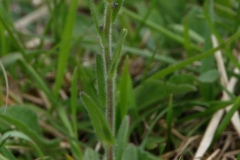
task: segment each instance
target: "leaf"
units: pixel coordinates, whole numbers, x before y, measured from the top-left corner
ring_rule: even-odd
[[[7,160],[17,160],[11,151],[10,152],[8,148],[7,150],[5,146],[1,146],[0,149],[0,153],[2,153],[6,158],[7,156]],[[0,159],[1,159],[1,158],[0,157]]]
[[[23,123],[28,126],[28,128],[34,132],[39,135],[42,135],[41,132],[38,122],[37,115],[36,117],[35,113],[25,107],[21,106],[10,106],[7,111],[4,115],[11,118]],[[3,112],[3,110],[1,107],[0,109],[0,114],[4,113]]]
[[[123,156],[122,160],[158,160],[160,159],[147,152],[142,150],[138,147],[135,146],[131,144],[129,144],[125,150]]]
[[[10,124],[15,126],[16,128],[29,137],[39,146],[43,149],[56,147],[59,146],[59,140],[51,140],[51,141],[44,139],[40,133],[38,124],[35,116],[32,111],[26,108],[27,107],[23,107],[11,106],[13,107],[9,107],[6,113],[7,114],[2,114],[3,112],[3,108],[0,108],[0,119]]]
[[[140,149],[141,148],[138,148],[138,152],[139,158],[138,160],[159,160],[159,158],[154,156],[150,153]]]
[[[48,97],[52,97],[51,96],[51,92],[49,88],[40,76],[32,66],[27,63],[24,59],[20,59],[21,64],[24,66],[35,80],[35,81],[40,89],[44,91],[44,92]],[[50,98],[50,99],[51,100],[53,98]]]
[[[100,101],[102,105],[102,108],[105,108],[106,106],[106,76],[104,63],[102,55],[98,54],[97,53],[96,60],[96,70],[97,80],[98,90],[98,94]]]
[[[104,115],[99,108],[94,102],[91,98],[84,93],[81,94],[81,95],[83,103],[84,103],[85,107],[87,110],[90,117],[92,123],[97,135],[101,141],[107,144],[109,144],[111,145],[115,143],[114,140],[113,136],[105,118],[104,119]]]
[[[165,142],[165,138],[161,138],[152,136],[148,137],[147,136],[147,140],[145,145],[147,146],[145,147],[147,150],[151,150],[156,149],[159,145],[160,144],[164,143]]]
[[[39,147],[35,144],[35,142],[31,140],[32,139],[23,133],[18,131],[10,131],[5,133],[1,136],[0,141],[1,146],[3,142],[4,142],[9,138],[18,138],[23,139],[30,142],[36,150],[39,156],[43,157],[43,154]]]
[[[96,104],[97,103],[100,107],[101,103],[100,104],[99,99],[96,93],[96,91],[94,87],[93,78],[96,78],[93,76],[97,74],[96,73],[94,70],[90,70],[90,69],[83,66],[79,63],[78,68],[79,73],[78,73],[81,84],[81,85],[83,88],[84,92],[90,96]],[[94,71],[95,72],[90,72],[90,71]]]
[[[99,21],[97,20],[99,20],[97,11],[96,10],[95,3],[94,5],[93,0],[88,0],[88,4],[90,9],[91,15],[93,19],[95,26],[95,28],[99,36],[102,37],[101,39],[103,39],[103,35],[100,29]]]
[[[194,62],[195,61],[200,60],[209,56],[213,54],[218,50],[231,43],[237,39],[240,35],[240,32],[236,32],[235,34],[231,36],[228,40],[222,43],[217,47],[209,50],[203,53],[190,58],[185,60],[172,65],[162,70],[157,72],[148,78],[158,79],[166,76],[173,72],[186,66]]]
[[[167,142],[166,149],[171,150],[172,150],[172,144],[173,146],[172,137],[172,129],[173,113],[173,97],[171,94],[170,97],[169,101],[167,114],[166,118],[167,128]]]
[[[125,63],[125,65],[123,71],[122,76],[120,80],[118,88],[119,88],[119,95],[118,102],[116,110],[117,110],[116,117],[116,128],[118,129],[124,117],[126,116],[128,109],[130,97],[130,91],[129,93],[130,88],[132,88],[131,82],[131,78],[129,73],[129,69],[128,58]]]
[[[149,21],[145,21],[144,24],[151,29],[155,30],[159,33],[165,36],[170,39],[179,43],[184,44],[184,38],[178,35],[174,32],[169,30],[169,29],[162,27],[164,26],[159,25],[154,22],[147,20]],[[124,8],[124,13],[128,16],[137,21],[142,22],[143,19],[144,18],[139,15],[138,15],[132,11],[131,11],[128,9]],[[199,51],[202,50],[196,45],[192,43],[191,42],[190,48]]]
[[[176,95],[181,94],[185,94],[196,90],[195,86],[187,84],[176,84],[165,82],[158,80],[148,79],[150,80],[147,80],[136,88],[134,92],[135,92],[135,94],[137,105],[139,108],[146,107],[163,99],[167,97],[171,94]]]
[[[1,154],[0,155],[0,159],[3,160],[9,160]]]
[[[195,76],[194,76],[190,74],[182,74],[176,75],[176,74],[172,76],[171,76],[169,80],[168,81],[169,83],[180,84],[193,84],[195,79]]]
[[[115,77],[117,68],[118,66],[118,64],[121,58],[122,47],[126,36],[127,35],[127,31],[128,30],[124,29],[123,28],[121,36],[114,52],[114,53],[111,64],[110,69],[108,75],[108,76],[113,77]]]
[[[90,148],[88,148],[85,150],[84,159],[87,160],[99,160],[99,154]]]
[[[3,65],[6,66],[6,67],[11,65],[15,63],[20,59],[22,58],[22,55],[19,53],[12,53],[10,54],[9,54],[3,57],[2,58]]]
[[[77,105],[78,107],[77,100],[78,95],[77,88],[78,72],[77,68],[75,68],[73,74],[71,84],[71,110],[73,130],[74,133],[77,137]]]
[[[131,144],[129,144],[124,151],[123,155],[122,160],[139,160],[138,157],[138,155],[137,148]]]
[[[217,140],[220,136],[221,134],[228,125],[231,120],[231,119],[235,112],[239,112],[238,111],[240,107],[240,95],[236,100],[232,107],[226,114],[220,124],[216,131],[213,142]]]
[[[126,116],[123,120],[118,131],[117,136],[115,147],[115,150],[116,160],[121,160],[123,155],[124,149],[126,148],[128,140],[128,135],[129,121],[129,117]]]
[[[112,22],[114,23],[116,20],[119,12],[121,8],[124,1],[125,0],[115,0],[114,4],[115,2],[115,6],[112,7],[114,7],[112,15]]]
[[[58,57],[58,64],[56,76],[56,82],[54,88],[54,94],[55,96],[58,95],[60,87],[61,87],[65,70],[66,68],[68,57],[70,52],[71,44],[71,39],[73,31],[73,27],[75,22],[76,12],[76,10],[78,6],[78,0],[71,0],[70,2],[70,6],[69,11],[67,15],[66,21],[64,27],[61,37],[61,41],[60,50]]]
[[[197,79],[199,81],[203,83],[212,83],[219,79],[220,78],[220,74],[219,74],[218,70],[214,69],[207,71],[201,74]]]

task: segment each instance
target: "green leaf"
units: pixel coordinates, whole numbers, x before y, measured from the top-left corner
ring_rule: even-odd
[[[18,138],[23,139],[30,142],[36,150],[39,156],[43,157],[43,154],[39,147],[35,144],[35,142],[31,140],[32,139],[23,133],[18,131],[10,131],[5,133],[1,136],[0,140],[0,144],[1,144],[7,140],[9,138]]]
[[[125,0],[115,0],[115,2],[113,3],[115,3],[113,7],[114,7],[112,14],[112,22],[114,23],[116,20],[119,12],[121,8],[124,1]]]
[[[173,101],[173,97],[174,96],[170,95],[170,99],[169,101],[167,115],[166,119],[167,127],[167,144],[166,149],[171,150],[172,150],[172,129],[173,113],[173,103],[172,105]]]
[[[222,48],[236,40],[240,35],[240,32],[237,32],[226,41],[222,43],[217,47],[209,50],[203,53],[198,55],[185,60],[178,63],[172,65],[162,70],[157,72],[151,76],[149,77],[156,79],[164,77],[171,73],[188,65],[194,62],[195,61],[200,60],[209,56],[213,54],[218,50]]]
[[[122,160],[159,160],[159,158],[154,156],[151,154],[147,152],[142,150],[138,147],[135,146],[131,144],[129,144],[125,150],[123,156]]]
[[[92,123],[97,135],[101,141],[107,144],[109,144],[111,145],[115,143],[114,140],[113,136],[105,118],[103,113],[90,97],[84,93],[81,94],[81,95],[83,103],[84,103],[85,107],[86,108],[88,112]]]
[[[3,114],[3,108],[0,108],[0,119],[14,126],[23,133],[25,134],[33,140],[37,145],[43,149],[56,147],[59,146],[59,140],[51,140],[51,141],[44,139],[40,133],[39,128],[36,117],[37,116],[33,114],[33,112],[25,107],[14,106],[10,106],[12,107],[9,107],[6,113],[7,114]]]
[[[128,58],[125,63],[125,64],[118,88],[119,88],[119,95],[118,102],[116,110],[117,110],[116,117],[116,128],[118,129],[123,119],[126,115],[128,111],[129,102],[130,98],[130,93],[129,91],[131,87],[132,89],[131,82],[131,78],[129,73],[129,69]]]
[[[115,147],[115,152],[116,160],[121,160],[123,155],[124,149],[126,148],[128,140],[128,135],[129,121],[129,117],[126,116],[123,120],[117,134],[117,137]]]
[[[240,107],[240,95],[236,100],[232,107],[226,114],[220,124],[216,131],[213,142],[217,140],[220,136],[221,134],[228,125],[231,120],[231,119],[235,112],[239,112],[238,111]]]
[[[171,76],[169,80],[168,81],[169,83],[180,84],[194,84],[195,78],[195,76],[190,74],[176,74],[172,76]]]
[[[148,20],[144,22],[145,25],[151,29],[155,30],[161,34],[162,34],[168,38],[173,40],[179,43],[184,44],[184,38],[178,35],[174,32],[171,31],[166,28],[162,27],[164,26],[159,25],[154,22]],[[133,19],[137,21],[142,22],[143,19],[144,18],[139,15],[138,15],[132,11],[131,11],[128,9],[124,8],[124,13]],[[191,42],[190,48],[199,51],[202,50],[196,45],[192,43]]]
[[[25,107],[21,106],[10,106],[7,111],[4,115],[12,118],[18,121],[23,123],[28,126],[28,128],[34,132],[39,135],[43,135],[41,133],[40,126],[39,126],[37,117],[35,113]],[[3,110],[1,107],[0,109],[0,114],[4,113],[3,112]]]
[[[138,157],[138,153],[137,149],[134,145],[130,144],[129,144],[124,151],[123,155],[122,160],[139,160]]]
[[[214,82],[220,78],[220,74],[219,74],[218,70],[214,69],[210,70],[209,70],[201,74],[197,79],[199,81],[203,83],[212,83]]]
[[[0,155],[0,159],[3,160],[8,160],[8,158],[4,157],[1,153]]]
[[[13,64],[18,61],[18,60],[22,58],[22,55],[19,53],[12,53],[7,55],[3,57],[2,56],[2,61],[4,66],[9,66]]]
[[[73,74],[71,85],[71,113],[72,117],[73,129],[75,135],[77,136],[77,105],[78,107],[77,100],[78,94],[77,90],[77,86],[78,72],[77,68],[75,68]]]
[[[77,74],[79,74],[79,78],[81,83],[81,85],[85,93],[89,95],[93,100],[95,102],[100,106],[101,104],[99,101],[99,99],[97,95],[96,91],[94,87],[94,83],[93,82],[95,79],[94,75],[96,75],[96,72],[92,72],[90,71],[95,71],[91,69],[83,66],[79,63],[78,68],[79,73]]]
[[[139,158],[138,160],[160,160],[158,159],[162,160],[159,158],[154,156],[150,153],[145,151],[138,148],[138,152]]]
[[[108,75],[108,76],[113,77],[116,75],[116,71],[118,66],[118,64],[121,58],[122,47],[126,36],[127,35],[127,31],[128,30],[124,29],[123,28],[121,36],[114,52],[114,53],[110,69]]]
[[[99,160],[99,154],[90,148],[88,148],[85,150],[84,159],[87,160]]]
[[[93,19],[95,26],[95,28],[99,36],[102,37],[103,36],[102,32],[100,28],[99,21],[97,20],[99,20],[97,11],[96,10],[95,3],[94,5],[93,0],[88,0],[88,4],[90,9],[91,15]]]
[[[162,138],[152,136],[148,136],[150,137],[147,137],[147,140],[145,145],[145,149],[148,150],[152,150],[158,148],[159,144],[166,142],[165,141],[165,137],[164,139]]]
[[[7,150],[5,146],[1,146],[0,149],[0,153],[2,153],[6,158],[7,156],[7,160],[17,160],[11,151],[10,152],[8,148]],[[0,157],[0,159],[1,159],[1,158]]]
[[[45,94],[49,97],[53,97],[51,96],[51,92],[49,88],[40,76],[32,66],[28,64],[25,60],[21,58],[20,61],[22,65],[23,63],[23,65],[28,71],[35,80],[35,81],[40,89],[44,91]],[[52,98],[50,98],[51,101]]]
[[[54,95],[57,96],[59,92],[59,90],[62,84],[63,78],[67,63],[68,57],[70,52],[71,44],[71,39],[73,31],[73,27],[75,22],[76,12],[76,10],[78,6],[78,0],[71,0],[70,3],[70,5],[69,12],[68,12],[65,24],[61,37],[61,42],[62,40],[60,47],[60,52],[58,56],[58,64],[56,76],[56,82],[54,88]]]
[[[195,86],[187,84],[176,84],[165,82],[158,80],[148,79],[150,80],[147,80],[136,88],[134,92],[135,92],[135,94],[137,105],[139,108],[146,107],[159,101],[167,97],[171,94],[176,95],[181,94],[185,94],[196,90]]]
[[[103,108],[107,107],[106,106],[106,76],[104,63],[102,55],[98,54],[97,53],[96,60],[96,73],[97,77],[98,91],[98,95]]]

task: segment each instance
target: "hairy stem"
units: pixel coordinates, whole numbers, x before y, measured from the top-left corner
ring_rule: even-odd
[[[109,72],[112,58],[111,39],[112,33],[111,35],[112,21],[112,13],[113,11],[112,4],[111,0],[110,0],[106,2],[105,14],[104,25],[104,34],[105,42],[103,47],[104,53],[106,74],[110,73]],[[107,76],[106,85],[107,100],[106,113],[106,118],[107,120],[113,135],[114,135],[114,131],[115,129],[114,124],[115,118],[114,120],[115,113],[114,98],[115,100],[114,93],[114,78],[111,78]],[[113,146],[107,146],[106,149],[106,154],[107,160],[114,160],[114,155]]]
[[[103,44],[104,54],[105,59],[106,67],[107,72],[105,73],[108,73],[109,67],[111,63],[112,50],[111,47],[111,38],[112,22],[112,3],[108,2],[106,2],[105,16],[104,23],[104,40],[105,38],[104,42],[106,43]]]

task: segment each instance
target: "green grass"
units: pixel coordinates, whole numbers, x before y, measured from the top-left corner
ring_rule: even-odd
[[[239,81],[240,75],[234,72],[234,68],[240,69],[238,58],[240,37],[239,27],[240,23],[240,15],[239,2],[235,0],[217,1],[209,0],[205,1],[195,0],[191,1],[135,0],[130,1],[112,0],[97,1],[87,0],[80,1],[76,0],[47,0],[42,2],[41,6],[35,6],[28,1],[8,0],[0,0],[0,55],[1,61],[7,73],[7,78],[9,86],[9,94],[8,109],[4,115],[4,108],[7,97],[6,92],[6,81],[4,72],[0,71],[1,78],[0,83],[0,159],[21,160],[43,159],[50,160],[98,160],[106,158],[106,160],[124,160],[193,159],[202,137],[214,113],[232,104],[233,108],[229,112],[224,114],[214,136],[212,143],[204,155],[203,159],[207,158],[217,149],[227,144],[226,140],[230,137],[232,143],[215,158],[220,159],[229,152],[239,150],[240,141],[236,131],[231,124],[231,118],[235,112],[239,110],[239,82],[237,81],[233,92],[229,92],[226,86],[220,83],[221,78],[214,55],[216,51],[221,50],[228,79],[233,76]],[[48,7],[48,15],[44,17],[37,17],[35,21],[20,29],[15,28],[15,22],[44,5]],[[32,48],[28,47],[26,43],[37,37],[40,41]],[[214,35],[219,43],[218,47],[213,47],[210,35]],[[223,90],[230,96],[229,100],[221,100]],[[185,143],[190,139],[194,140],[181,151]],[[236,153],[234,157],[239,159],[240,155]]]

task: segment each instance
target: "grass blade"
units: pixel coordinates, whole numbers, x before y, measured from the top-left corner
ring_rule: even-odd
[[[70,50],[71,45],[71,41],[70,40],[72,36],[74,23],[75,23],[76,11],[76,10],[78,6],[78,0],[71,0],[69,11],[67,16],[65,25],[63,31],[61,39],[62,42],[60,46],[60,52],[58,58],[58,66],[56,76],[56,82],[54,88],[54,95],[57,96],[59,92],[60,88],[62,84],[64,74],[67,63],[68,58]],[[63,43],[64,42],[66,43]]]
[[[167,115],[166,119],[167,127],[167,142],[166,149],[169,150],[167,149],[171,150],[172,144],[172,128],[173,112],[173,103],[172,105],[173,101],[173,97],[174,96],[170,95],[170,99],[169,101]]]
[[[77,96],[78,98],[77,89],[77,85],[78,75],[78,71],[76,67],[75,70],[74,69],[71,85],[71,113],[72,117],[73,129],[75,136],[77,136]]]
[[[192,63],[195,61],[200,60],[209,56],[213,54],[218,50],[230,44],[240,36],[240,32],[237,32],[226,41],[222,43],[217,47],[209,50],[203,53],[193,57],[185,60],[176,64],[174,64],[168,67],[167,68],[157,72],[151,76],[150,77],[150,78],[154,78],[156,79],[164,77],[169,74],[171,73]]]
[[[184,44],[184,38],[181,38],[183,37],[177,35],[169,30],[150,21],[146,21],[145,24],[147,26],[150,28],[151,28],[155,30],[169,38],[179,43]],[[138,15],[127,9],[124,9],[124,13],[130,17],[136,20],[141,22],[142,21],[142,17]],[[197,45],[191,43],[190,47],[198,51],[202,51],[201,50]]]
[[[231,120],[231,119],[234,114],[240,107],[240,95],[236,100],[236,101],[232,107],[229,111],[227,114],[226,112],[226,114],[219,126],[216,131],[215,137],[214,137],[212,145],[218,138],[219,138],[221,134],[227,126]]]

